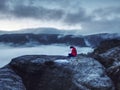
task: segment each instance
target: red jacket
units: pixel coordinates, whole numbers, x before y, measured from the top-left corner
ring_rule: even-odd
[[[71,53],[73,56],[77,56],[77,52],[76,48],[73,47]]]

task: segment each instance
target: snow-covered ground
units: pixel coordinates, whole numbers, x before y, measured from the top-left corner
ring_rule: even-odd
[[[40,45],[42,46],[32,47],[18,47],[14,48],[12,47],[8,47],[0,46],[0,67],[1,67],[9,63],[11,60],[13,58],[24,55],[62,55],[67,56],[70,51],[70,50],[69,46],[63,45]],[[76,47],[77,49],[78,54],[82,53],[87,54],[85,53],[92,52],[93,50],[93,49],[89,47],[85,47],[79,48],[81,47]]]

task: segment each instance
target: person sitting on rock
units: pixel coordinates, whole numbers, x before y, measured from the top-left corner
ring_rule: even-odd
[[[77,55],[77,51],[75,47],[74,46],[70,46],[71,51],[72,52],[68,54],[68,57],[76,57]]]

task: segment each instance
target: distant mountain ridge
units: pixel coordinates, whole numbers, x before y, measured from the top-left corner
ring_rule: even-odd
[[[99,46],[100,42],[104,41],[105,40],[116,39],[120,39],[120,34],[116,33],[111,34],[107,33],[100,33],[102,34],[98,34],[88,35],[83,38],[87,41],[85,42],[88,42],[90,46],[94,47]]]
[[[71,45],[84,46],[88,46],[95,47],[99,45],[101,41],[108,39],[120,39],[120,34],[116,33],[108,34],[110,33],[104,33],[89,35],[81,35],[80,30],[79,31],[75,30],[60,30],[53,28],[35,28],[31,29],[27,29],[15,31],[0,31],[0,43],[4,44],[8,44],[14,46],[26,46],[24,45],[31,46],[41,45],[58,44],[64,44]]]
[[[8,34],[0,35],[0,43],[7,44],[14,46],[22,46],[26,45],[30,46],[34,45],[32,46],[37,45],[42,45],[57,44],[63,44],[72,45],[85,46],[84,39],[81,37],[74,37],[73,35],[69,35],[63,36],[59,34],[33,34],[27,33],[29,34],[25,33],[27,34]]]
[[[13,46],[30,46],[43,45],[58,44],[73,45],[83,47],[89,46],[90,47],[97,47],[100,43],[100,42],[104,40],[115,39],[120,39],[120,34],[108,34],[106,33],[102,34],[88,35],[84,36],[78,35],[72,35],[56,34],[41,34],[25,33],[15,33],[11,34],[4,34],[0,35],[0,43],[3,44]]]
[[[79,34],[79,31],[77,30],[61,30],[53,28],[32,28],[28,29],[24,29],[15,31],[6,31],[0,30],[0,35],[7,34],[23,34],[27,33],[38,34],[62,34],[69,35],[73,34],[71,35],[75,34]]]

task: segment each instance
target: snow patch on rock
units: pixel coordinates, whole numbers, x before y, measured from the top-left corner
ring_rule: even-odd
[[[70,61],[62,59],[58,59],[58,60],[53,61],[56,63],[70,63]]]

